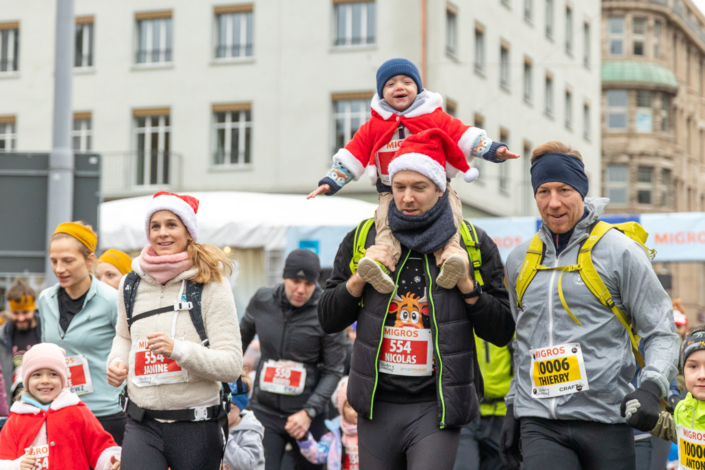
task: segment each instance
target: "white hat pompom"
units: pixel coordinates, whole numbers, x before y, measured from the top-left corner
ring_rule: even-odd
[[[464,173],[464,181],[469,183],[475,180],[479,177],[479,170],[476,168],[472,167]]]

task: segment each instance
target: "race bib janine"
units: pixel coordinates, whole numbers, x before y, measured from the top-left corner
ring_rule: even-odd
[[[588,390],[589,386],[585,369],[580,343],[568,343],[566,344],[530,350],[531,360],[530,374],[532,389],[531,397],[535,399],[551,398]]]
[[[134,369],[134,376],[132,381],[136,386],[141,387],[188,382],[188,372],[180,367],[174,360],[159,354],[152,352],[147,341],[139,341],[135,346]]]
[[[681,426],[677,426],[678,446],[678,455],[679,469],[690,470],[705,470],[705,432],[697,431]]]

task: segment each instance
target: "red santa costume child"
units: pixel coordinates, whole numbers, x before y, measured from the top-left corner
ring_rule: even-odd
[[[396,264],[401,254],[401,246],[391,233],[387,224],[388,206],[392,199],[389,165],[394,155],[406,138],[426,130],[435,128],[443,130],[459,148],[465,165],[447,166],[447,178],[452,178],[461,170],[467,183],[477,178],[479,174],[477,169],[469,167],[468,162],[477,157],[496,163],[520,156],[508,151],[505,144],[491,140],[483,129],[466,125],[442,110],[443,99],[440,94],[423,89],[419,71],[413,63],[405,59],[390,59],[380,66],[377,72],[377,93],[371,100],[371,118],[360,127],[346,146],[335,154],[333,166],[326,177],[319,181],[319,187],[310,194],[309,198],[322,194],[333,195],[351,180],[358,180],[367,171],[379,194],[379,207],[375,213],[376,243],[387,247]],[[460,247],[460,236],[457,232],[446,246],[434,253],[437,264],[443,268],[436,282],[443,288],[452,288],[466,268],[465,261],[458,257],[449,256],[452,250],[445,251],[450,247]],[[386,266],[364,257],[357,267],[360,275],[380,293],[390,293],[395,288]],[[448,185],[449,197],[457,228],[462,224],[462,204],[454,190]]]
[[[69,470],[93,468],[97,470],[116,470],[120,468],[119,460],[121,449],[88,408],[68,387],[68,374],[64,349],[52,343],[41,343],[34,346],[24,355],[22,375],[26,390],[11,408],[9,417],[0,434],[0,470],[25,470],[36,469]]]

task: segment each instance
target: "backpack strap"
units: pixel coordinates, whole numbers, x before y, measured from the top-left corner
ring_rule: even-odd
[[[484,286],[484,282],[480,272],[480,268],[482,264],[482,258],[479,246],[479,241],[477,233],[473,224],[467,221],[464,221],[460,228],[460,233],[467,252],[474,268],[474,279],[482,286]]]
[[[516,295],[517,307],[521,308],[521,302],[524,294],[530,283],[538,271],[543,257],[543,244],[537,232],[533,237],[528,249],[518,277],[516,283]]]
[[[633,327],[627,317],[614,302],[611,295],[596,269],[592,260],[592,250],[602,237],[610,230],[617,227],[602,221],[599,221],[591,232],[589,237],[582,247],[578,255],[578,264],[582,268],[578,271],[583,281],[589,289],[598,299],[601,303],[610,309],[627,331],[632,345],[632,349],[637,362],[643,369],[644,366],[644,359],[638,348],[640,340],[639,336],[634,332]],[[641,243],[649,255],[651,257],[650,251]],[[565,304],[563,308],[568,308]]]
[[[208,348],[209,346],[209,341],[206,334],[201,309],[202,294],[204,285],[201,283],[197,283],[189,279],[186,284],[186,298],[188,303],[192,304],[192,307],[189,312],[192,322],[201,340],[202,345]]]
[[[137,289],[141,279],[139,275],[136,272],[132,271],[127,274],[123,287],[123,296],[126,312],[128,326],[128,330],[131,327],[133,310]]]
[[[365,246],[368,234],[371,228],[374,224],[374,219],[370,218],[361,222],[357,227],[355,232],[353,244],[353,255],[349,264],[352,275],[356,272],[359,261],[365,256],[366,250]]]

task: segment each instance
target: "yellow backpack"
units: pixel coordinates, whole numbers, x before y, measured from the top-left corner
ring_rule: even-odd
[[[561,271],[558,282],[558,294],[563,307],[575,322],[581,326],[580,321],[572,312],[568,306],[564,296],[561,282],[563,273],[578,271],[584,283],[600,302],[611,310],[629,334],[633,352],[636,360],[640,367],[644,368],[644,359],[638,348],[640,339],[634,330],[627,317],[615,304],[605,284],[600,277],[592,261],[591,254],[594,247],[605,234],[611,229],[617,229],[642,246],[651,260],[655,257],[655,251],[644,246],[649,235],[641,225],[635,222],[629,222],[617,224],[610,224],[599,220],[592,230],[588,238],[581,248],[577,260],[577,264],[567,266],[549,267],[540,265],[543,255],[543,243],[537,233],[532,239],[516,283],[517,306],[521,307],[522,298],[528,286],[538,271],[547,270]]]

